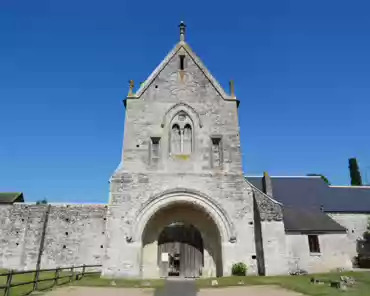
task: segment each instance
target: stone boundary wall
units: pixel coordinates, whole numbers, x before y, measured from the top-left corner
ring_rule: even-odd
[[[43,250],[41,260],[41,268],[49,268],[73,266],[85,264],[90,265],[98,265],[102,263],[105,252],[105,232],[106,224],[107,206],[100,204],[77,204],[71,205],[55,204],[51,204],[46,226]],[[40,250],[40,244],[44,230],[44,224],[48,205],[22,204],[8,205],[0,206],[0,268],[22,270],[30,270],[35,269]]]

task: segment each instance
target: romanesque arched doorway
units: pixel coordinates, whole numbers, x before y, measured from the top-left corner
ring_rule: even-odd
[[[171,276],[192,277],[200,277],[202,274],[203,262],[204,264],[203,255],[204,251],[203,244],[203,240],[201,234],[197,228],[190,224],[185,224],[180,222],[176,222],[165,227],[160,234],[158,240],[158,244],[157,263],[160,270],[160,276],[163,277]]]
[[[153,278],[173,276],[194,277],[209,277],[222,276],[223,271],[222,256],[221,238],[218,226],[213,219],[204,209],[197,205],[189,202],[176,202],[164,206],[156,211],[147,222],[142,237],[142,246],[141,263],[142,277],[147,278]]]

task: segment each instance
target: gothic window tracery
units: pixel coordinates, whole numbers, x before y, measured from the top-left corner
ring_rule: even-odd
[[[191,124],[186,124],[184,128],[183,137],[183,154],[191,154],[192,149],[192,129],[190,125]]]
[[[180,154],[181,150],[181,132],[180,128],[178,124],[173,124],[171,132],[171,152],[174,154]]]
[[[183,111],[181,111],[174,117],[171,123],[170,140],[170,153],[173,155],[181,155],[179,154],[189,155],[192,153],[193,147],[193,128],[192,122],[188,114]]]

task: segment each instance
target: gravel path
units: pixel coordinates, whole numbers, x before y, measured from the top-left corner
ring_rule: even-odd
[[[197,294],[197,288],[194,280],[178,280],[174,279],[176,280],[167,280],[165,285],[163,289],[159,289],[155,291],[155,296],[196,296]]]

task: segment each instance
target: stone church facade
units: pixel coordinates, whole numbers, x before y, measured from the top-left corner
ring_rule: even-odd
[[[107,257],[103,270],[104,275],[142,275],[146,277],[158,276],[158,239],[162,230],[173,223],[181,223],[195,226],[201,234],[204,246],[204,263],[202,274],[212,276],[230,274],[232,262],[244,261],[249,267],[251,272],[256,272],[256,254],[253,193],[251,188],[245,181],[242,169],[238,117],[238,102],[235,96],[224,91],[183,39],[185,27],[181,25],[181,40],[141,86],[135,94],[131,92],[125,102],[126,108],[126,117],[122,160],[111,180],[110,204],[107,225]],[[284,234],[284,229],[280,215],[276,213],[277,221],[273,232]]]
[[[248,267],[248,274],[272,275],[287,274],[298,267],[312,272],[327,271],[336,268],[350,269],[355,240],[350,238],[344,221],[337,223],[321,210],[303,211],[286,206],[274,197],[274,179],[266,173],[263,177],[249,181],[243,174],[238,115],[239,102],[234,94],[232,82],[229,94],[224,90],[185,41],[185,24],[180,24],[180,40],[172,50],[135,93],[133,81],[125,103],[126,112],[123,147],[121,161],[110,180],[110,199],[108,205],[31,205],[22,203],[0,206],[0,236],[0,268],[35,269],[37,258],[41,258],[41,267],[69,266],[75,264],[101,264],[102,277],[129,277],[156,278],[174,275],[194,277],[230,276],[233,263],[244,262]]]

